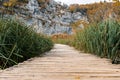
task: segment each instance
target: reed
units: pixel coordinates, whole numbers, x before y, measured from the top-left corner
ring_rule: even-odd
[[[78,31],[74,41],[75,42],[73,46],[75,46],[77,49],[82,50],[86,52],[87,52],[97,55],[101,57],[105,57],[111,59],[112,59],[113,63],[119,63],[120,61],[120,24],[117,22],[112,20],[109,20],[96,24],[93,25],[93,24],[86,28],[80,31]]]
[[[32,27],[28,27],[25,25],[17,21],[10,19],[4,19],[0,18],[0,68],[3,69],[7,68],[8,67],[12,66],[30,58],[36,56],[40,55],[45,52],[50,50],[53,46],[53,45],[52,41],[48,38],[40,34],[36,33]]]

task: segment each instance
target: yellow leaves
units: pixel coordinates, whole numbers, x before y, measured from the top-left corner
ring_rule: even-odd
[[[116,6],[120,6],[120,2],[116,2],[115,5]]]
[[[8,6],[8,3],[6,2],[2,4],[5,6]]]
[[[75,6],[70,6],[69,9],[72,13],[76,8]]]
[[[120,6],[120,1],[118,0],[112,0],[116,3],[113,4],[116,6]]]
[[[119,2],[119,0],[118,0],[114,0],[112,1]]]
[[[15,5],[17,1],[18,0],[9,0],[8,2],[4,2],[3,5],[3,6],[7,7],[11,7],[15,6]]]
[[[72,13],[73,12],[78,8],[79,8],[79,5],[77,4],[72,4],[74,5],[70,5],[69,9]]]

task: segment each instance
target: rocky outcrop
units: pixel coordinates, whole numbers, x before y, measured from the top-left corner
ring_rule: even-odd
[[[49,35],[55,34],[62,33],[72,34],[72,30],[71,23],[75,22],[79,20],[82,20],[87,21],[87,19],[86,15],[83,14],[83,12],[78,12],[72,13],[68,10],[68,6],[65,4],[61,5],[61,4],[56,2],[53,0],[49,0],[49,3],[44,3],[44,7],[43,9],[43,4],[38,3],[38,1],[36,0],[29,0],[28,4],[22,5],[23,6],[16,5],[16,8],[14,10],[16,15],[14,16],[18,19],[24,22],[29,26],[34,26],[35,30],[39,33],[43,33]]]

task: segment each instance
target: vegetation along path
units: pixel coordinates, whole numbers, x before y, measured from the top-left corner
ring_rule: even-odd
[[[30,59],[29,60],[19,64],[16,66],[9,68],[5,70],[0,70],[0,80],[120,80],[120,65],[111,64],[110,60],[106,59],[102,59],[94,55],[82,53],[77,51],[73,48],[66,45],[56,44],[55,44],[54,48],[49,52],[47,52],[44,56],[40,57],[38,57]]]

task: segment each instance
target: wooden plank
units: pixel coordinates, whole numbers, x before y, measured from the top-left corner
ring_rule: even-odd
[[[12,67],[5,70],[0,70],[0,80],[120,80],[120,65],[111,64],[110,60],[104,58],[102,59],[94,55],[89,54],[77,51],[73,48],[66,45],[56,44],[55,44],[54,48],[49,52],[47,52],[44,56],[40,57],[38,57],[32,58],[17,65]]]

